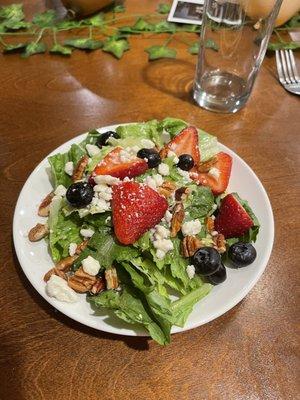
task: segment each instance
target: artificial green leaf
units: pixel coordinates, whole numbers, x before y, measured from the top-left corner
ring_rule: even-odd
[[[57,17],[57,15],[55,11],[53,10],[47,10],[47,11],[35,15],[32,21],[35,24],[42,28],[47,27],[53,26]]]
[[[300,42],[296,42],[292,41],[290,42],[285,42],[269,43],[268,45],[268,49],[269,51],[284,50],[295,50],[300,48]]]
[[[188,52],[191,54],[198,54],[200,49],[200,44],[198,40],[197,42],[195,42],[188,48]],[[205,43],[205,48],[211,49],[217,51],[219,50],[218,45],[211,39],[207,39]]]
[[[31,27],[31,25],[29,22],[16,20],[14,19],[10,19],[6,21],[2,24],[9,30],[12,30],[27,29]]]
[[[23,7],[22,3],[18,3],[20,4],[13,4],[8,6],[4,6],[0,8],[0,19],[5,19],[7,20],[12,19],[16,21],[20,21],[24,19],[25,16],[23,11]]]
[[[68,56],[72,54],[72,49],[69,47],[58,44],[54,44],[52,48],[50,49],[50,53],[64,55],[64,56]]]
[[[124,10],[126,10],[124,5],[117,5],[115,6],[114,6],[112,11],[115,13],[122,13],[126,11]]]
[[[201,30],[201,26],[193,24],[178,24],[177,31],[187,32],[196,33],[200,32]]]
[[[55,26],[57,30],[63,29],[61,30],[66,30],[74,28],[77,28],[81,26],[82,25],[81,21],[71,20],[65,20],[58,22]]]
[[[168,14],[170,12],[171,6],[170,4],[166,3],[160,3],[157,8],[157,12],[161,14]]]
[[[25,51],[21,56],[24,58],[27,58],[32,55],[41,53],[45,53],[47,48],[46,49],[46,45],[42,42],[37,43],[31,42],[33,43],[30,43],[26,46]]]
[[[22,51],[25,47],[26,47],[27,43],[19,43],[15,44],[10,44],[6,45],[3,51],[3,53],[14,53]]]
[[[198,40],[197,42],[195,42],[191,45],[190,46],[188,49],[188,52],[191,54],[195,55],[196,53],[196,56],[199,52],[200,47],[199,42]]]
[[[153,31],[154,29],[154,25],[146,21],[142,18],[138,18],[132,28],[133,30],[140,31]]]
[[[177,25],[175,23],[171,23],[166,21],[163,21],[155,25],[154,31],[157,33],[175,33],[177,29]]]
[[[104,15],[103,13],[99,13],[89,18],[85,19],[82,21],[82,25],[88,25],[98,27],[102,27],[104,23]]]
[[[144,50],[148,53],[148,59],[151,60],[155,60],[163,58],[176,58],[177,53],[175,49],[167,47],[162,45],[163,46],[158,45],[154,45]]]
[[[125,39],[120,39],[116,37],[111,37],[109,38],[108,38],[103,47],[103,51],[113,54],[116,58],[120,59],[123,55],[125,51],[129,50],[130,46],[127,40]]]
[[[287,27],[290,28],[299,28],[300,26],[300,13],[298,13],[295,15],[288,21],[281,27],[283,28]]]
[[[90,50],[94,50],[99,49],[103,47],[103,42],[98,40],[87,38],[75,38],[73,39],[69,39],[64,42],[65,45],[73,47],[77,49]]]

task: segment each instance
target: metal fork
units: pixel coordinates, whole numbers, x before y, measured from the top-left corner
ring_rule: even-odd
[[[292,50],[276,50],[276,61],[278,74],[280,82],[286,90],[298,95],[300,95],[300,80],[296,65],[294,56]]]

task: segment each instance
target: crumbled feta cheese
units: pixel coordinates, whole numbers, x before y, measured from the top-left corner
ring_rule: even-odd
[[[195,275],[195,269],[194,265],[189,265],[186,267],[186,271],[189,278],[192,279]]]
[[[153,178],[155,182],[157,187],[161,186],[163,183],[163,178],[160,174],[156,174],[152,176],[154,177]]]
[[[213,178],[218,179],[220,175],[220,170],[218,168],[214,167],[212,167],[208,172],[208,174],[212,176]]]
[[[161,163],[160,165],[159,163],[158,170],[159,174],[160,174],[164,176],[168,176],[170,172],[169,166],[165,163]]]
[[[164,251],[166,253],[171,250],[173,250],[173,244],[171,240],[169,239],[158,239],[153,241],[153,246],[157,249]]]
[[[189,171],[186,171],[179,168],[177,168],[177,172],[183,177],[184,177],[186,181],[191,181],[190,175]]]
[[[113,185],[119,182],[120,181],[119,178],[108,175],[98,175],[94,177],[94,180],[96,184],[100,184]]]
[[[163,259],[165,257],[166,253],[162,250],[158,249],[156,252],[156,255],[158,259]]]
[[[82,229],[81,228],[80,233],[83,237],[88,238],[92,237],[95,232],[90,228],[86,229]]]
[[[62,278],[56,275],[52,275],[48,281],[46,285],[46,292],[48,296],[53,297],[60,301],[71,303],[77,302],[78,298],[76,293],[73,289],[68,286],[67,281],[66,281]]]
[[[169,132],[167,132],[164,128],[161,136],[163,141],[163,143],[167,143],[170,142],[171,138]]]
[[[217,204],[213,204],[212,209],[213,210],[215,211],[218,207],[217,208]],[[210,216],[214,219],[215,219],[215,216],[214,215]]]
[[[54,193],[57,197],[58,196],[64,197],[66,194],[67,189],[64,187],[66,186],[60,185],[55,189]]]
[[[108,186],[105,184],[97,184],[99,185],[95,185],[93,189],[96,194],[97,197],[100,198],[104,199],[106,201],[110,201],[112,198],[112,189]]]
[[[218,234],[218,232],[216,231],[212,231],[211,234],[213,236],[217,236]]]
[[[129,154],[131,153],[126,150],[128,149],[122,149],[120,152],[120,161],[123,163],[129,162],[131,161],[133,157],[132,158],[132,154]]]
[[[155,238],[159,240],[160,239],[166,239],[170,237],[170,231],[168,229],[161,225],[157,225],[156,227]]]
[[[190,236],[198,234],[201,230],[201,222],[197,219],[186,222],[184,222],[181,228],[181,230],[184,236]]]
[[[67,175],[72,176],[74,171],[74,163],[71,161],[70,161],[66,163],[65,166],[64,170],[66,174],[69,174]]]
[[[143,148],[150,149],[154,147],[155,147],[155,145],[151,140],[147,139],[142,139],[141,142],[141,146],[142,144]]]
[[[136,145],[130,148],[125,149],[130,152],[132,155],[136,156],[137,153],[140,149],[140,147]]]
[[[172,218],[172,213],[168,210],[167,210],[164,217],[167,223],[169,224],[171,222]]]
[[[106,211],[109,211],[111,207],[110,206],[110,202],[107,201],[102,198],[96,197],[94,196],[89,206],[89,211],[91,214],[102,213]]]
[[[92,157],[100,153],[100,150],[98,146],[91,144],[87,144],[86,147],[86,149],[90,157]]]
[[[147,176],[144,182],[147,185],[154,190],[156,190],[157,189],[155,180],[150,176]]]
[[[100,269],[100,265],[99,261],[95,259],[91,256],[88,256],[88,257],[82,260],[82,265],[84,272],[85,272],[90,275],[94,276],[97,275]]]
[[[69,254],[71,257],[75,255],[77,248],[77,244],[75,243],[70,243],[69,246]]]
[[[179,162],[179,158],[177,157],[176,153],[172,152],[174,151],[169,150],[167,155],[169,159],[170,158],[174,159],[173,160],[173,163],[176,164]]]

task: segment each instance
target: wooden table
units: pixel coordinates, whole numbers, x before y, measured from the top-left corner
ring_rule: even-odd
[[[70,399],[141,400],[219,400],[296,399],[299,394],[296,387],[298,343],[296,333],[296,323],[299,312],[296,301],[297,278],[299,274],[299,251],[297,247],[299,236],[299,133],[300,127],[299,98],[284,91],[277,81],[274,58],[266,58],[247,108],[234,115],[218,115],[198,108],[191,100],[187,89],[192,81],[196,59],[187,53],[185,45],[178,43],[179,55],[177,60],[164,60],[148,63],[143,49],[151,44],[162,42],[162,37],[149,39],[131,38],[132,49],[120,62],[108,54],[75,52],[70,59],[51,56],[35,56],[25,61],[17,55],[0,57],[1,104],[0,119],[1,278],[0,285],[0,400]],[[54,148],[78,134],[107,124],[163,118],[170,115],[182,118],[217,135],[220,141],[235,151],[252,167],[263,183],[270,197],[276,222],[276,236],[274,248],[269,264],[261,280],[243,301],[228,313],[207,325],[172,337],[172,344],[164,348],[147,339],[115,336],[90,329],[77,323],[58,313],[36,293],[23,274],[13,248],[11,230],[14,207],[21,188],[33,168]],[[140,0],[128,0],[128,9],[136,13],[140,10]],[[156,1],[143,0],[143,12],[154,10]]]

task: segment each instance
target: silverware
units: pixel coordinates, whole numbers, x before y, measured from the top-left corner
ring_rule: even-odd
[[[276,61],[278,74],[280,83],[283,85],[286,90],[298,95],[300,95],[300,80],[296,65],[294,56],[292,50],[276,50]]]

